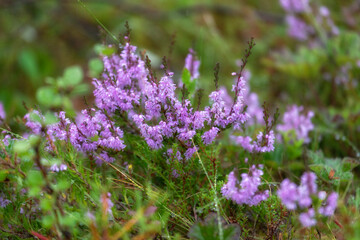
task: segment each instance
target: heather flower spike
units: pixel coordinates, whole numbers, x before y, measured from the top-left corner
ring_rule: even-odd
[[[280,0],[280,4],[287,14],[285,19],[288,26],[288,35],[300,41],[304,41],[308,40],[317,33],[316,29],[320,27],[326,31],[330,35],[334,36],[339,34],[339,29],[334,23],[330,16],[330,12],[325,6],[321,6],[317,8],[311,8],[309,4],[309,0]],[[302,15],[308,15],[308,19],[311,16],[314,20],[311,26]]]
[[[184,67],[190,72],[191,80],[199,78],[200,74],[199,73],[200,62],[201,61],[197,60],[196,53],[193,49],[189,49],[189,52],[185,60],[185,65]]]
[[[317,178],[314,172],[307,172],[302,175],[301,180],[301,184],[298,186],[294,183],[289,180],[290,179],[285,179],[281,184],[277,194],[280,199],[285,206],[290,210],[294,210],[298,209],[302,212],[299,216],[299,220],[304,227],[310,227],[316,225],[317,221],[315,216],[324,216],[329,217],[333,215],[337,205],[338,194],[335,192],[330,193],[329,195],[324,191],[318,191],[316,180]],[[315,206],[313,200],[315,197],[321,202],[320,206]]]
[[[0,125],[3,123],[6,117],[6,115],[3,104],[4,103],[0,102]]]
[[[224,197],[233,201],[240,205],[245,204],[251,206],[258,205],[262,201],[266,200],[269,196],[269,190],[263,191],[259,191],[259,187],[261,184],[261,176],[263,175],[262,166],[263,165],[259,165],[258,168],[253,164],[250,168],[248,173],[241,173],[241,181],[238,180],[233,170],[228,176],[228,182],[222,187],[221,192]]]
[[[310,143],[310,139],[308,135],[310,131],[314,129],[314,125],[312,124],[311,120],[314,115],[315,114],[311,111],[310,111],[305,114],[304,113],[304,107],[300,106],[293,105],[287,108],[289,109],[283,114],[283,118],[282,123],[277,126],[277,130],[282,132],[286,132],[292,130],[294,130],[296,134],[296,138],[299,140],[303,140],[305,144],[306,143]]]

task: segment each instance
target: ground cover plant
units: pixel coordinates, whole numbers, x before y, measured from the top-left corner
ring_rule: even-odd
[[[204,46],[198,43],[186,47],[186,55],[180,60],[176,58],[177,34],[167,40],[162,58],[137,42],[134,27],[126,20],[118,37],[97,17],[86,2],[78,1],[77,5],[95,20],[100,29],[101,42],[95,45],[85,67],[70,65],[57,77],[48,77],[42,86],[35,86],[34,98],[28,101],[23,95],[22,110],[11,110],[5,96],[0,103],[0,239],[258,239],[360,239],[360,190],[358,186],[360,174],[360,93],[360,39],[357,26],[356,3],[343,8],[344,19],[334,18],[334,13],[319,1],[280,0],[277,4],[285,21],[275,33],[285,39],[280,48],[271,44],[271,40],[246,36],[241,45],[240,61],[233,57],[231,66],[215,61],[211,66]],[[20,54],[19,63],[35,79],[34,55],[28,50]],[[261,92],[259,86],[255,82],[264,83]],[[274,48],[267,53],[265,48]]]

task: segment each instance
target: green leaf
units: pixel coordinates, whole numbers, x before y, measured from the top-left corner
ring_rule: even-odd
[[[31,146],[29,142],[27,141],[18,141],[14,143],[14,150],[17,154],[21,154],[26,152],[30,150]]]
[[[114,47],[110,47],[99,44],[97,45],[96,45],[94,49],[95,49],[95,52],[102,55],[109,56],[115,53],[116,49]]]
[[[72,96],[81,95],[87,94],[88,93],[90,89],[89,85],[84,83],[85,84],[80,84],[75,86],[71,93]]]
[[[83,73],[82,69],[78,66],[73,66],[67,68],[64,73],[63,79],[62,79],[65,86],[65,87],[69,87],[74,86],[80,83],[83,79]]]
[[[60,179],[58,182],[58,183],[55,188],[57,189],[55,190],[62,191],[63,191],[69,188],[70,186],[71,185],[69,180],[65,179]]]
[[[33,51],[29,50],[30,49],[25,49],[20,53],[18,61],[21,68],[26,74],[30,79],[33,85],[36,86],[39,82],[40,84],[41,77],[40,79],[39,67],[37,63],[38,62],[36,56]]]
[[[182,76],[182,81],[189,93],[189,96],[193,96],[194,92],[195,94],[196,86],[196,82],[194,78],[192,81],[191,76],[191,75],[188,69],[185,68],[183,71]]]
[[[63,225],[71,227],[75,227],[76,223],[76,218],[74,216],[70,215],[66,215],[66,216],[60,218],[60,224]]]
[[[9,173],[9,171],[5,169],[6,170],[0,170],[0,182],[3,182],[6,178]]]
[[[52,199],[50,195],[47,195],[47,198],[42,199],[40,203],[40,208],[41,206],[42,210],[47,211],[51,210],[54,204],[54,202],[53,197]]]
[[[43,217],[42,220],[42,225],[43,227],[48,229],[52,227],[53,226],[55,221],[55,217],[52,215],[47,215]]]
[[[28,141],[31,146],[35,146],[35,145],[39,144],[40,140],[40,136],[36,135],[30,135],[28,139]]]
[[[31,170],[34,164],[33,161],[21,161],[20,169],[25,173],[26,173],[30,170]]]
[[[33,196],[35,197],[39,196],[41,191],[41,187],[35,186],[31,186],[33,187],[29,187],[29,196]]]
[[[58,119],[53,113],[50,112],[47,112],[45,115],[45,124],[48,125],[54,124],[60,121]]]
[[[61,104],[61,96],[57,94],[56,90],[52,87],[48,86],[44,87],[42,87],[37,90],[36,97],[38,102],[43,105],[48,107],[55,106],[60,106]]]
[[[103,63],[100,59],[96,58],[89,60],[89,64],[90,76],[93,77],[97,77],[102,73],[103,69]]]
[[[27,176],[27,183],[29,187],[40,187],[44,185],[44,181],[43,177],[40,172],[40,171],[33,170],[29,172]]]

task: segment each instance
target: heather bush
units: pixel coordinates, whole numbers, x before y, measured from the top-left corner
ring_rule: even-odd
[[[23,102],[24,114],[14,116],[7,102],[0,102],[0,239],[270,239],[356,239],[360,238],[359,223],[360,192],[359,187],[359,113],[360,37],[342,21],[334,17],[335,13],[319,2],[304,0],[281,0],[277,3],[284,19],[283,32],[276,32],[284,41],[280,49],[259,38],[248,37],[244,43],[240,60],[232,59],[233,64],[229,66],[219,61],[210,66],[202,50],[195,44],[186,46],[187,52],[180,61],[171,54],[177,48],[175,35],[169,42],[170,48],[163,57],[140,44],[135,44],[137,37],[127,22],[119,37],[115,37],[81,0],[78,5],[87,11],[102,29],[102,44],[96,44],[86,66],[71,65],[58,77],[48,77],[42,86],[38,86],[33,100]],[[261,91],[255,82],[266,81]],[[273,49],[268,53],[262,50],[265,46]]]

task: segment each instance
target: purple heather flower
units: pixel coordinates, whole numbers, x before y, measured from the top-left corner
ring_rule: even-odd
[[[305,23],[304,21],[293,15],[288,15],[287,17],[286,15],[286,20],[288,27],[288,32],[289,36],[290,36],[297,39],[301,41],[307,40],[308,39],[310,34],[313,33],[313,28]]]
[[[145,67],[145,63],[135,54],[136,47],[132,46],[127,43],[124,48],[120,56],[114,54],[110,57],[106,56],[103,58],[104,68],[104,73],[101,80],[99,79],[94,79],[93,83],[95,87],[94,93],[96,105],[100,108],[112,112],[118,109],[125,111],[131,110],[134,105],[139,105],[141,92],[144,87],[144,82],[147,76],[147,71]]]
[[[299,216],[300,221],[304,227],[310,227],[316,224],[315,215],[317,213],[324,216],[331,216],[333,215],[337,205],[338,194],[334,192],[329,195],[325,203],[324,202],[326,195],[326,191],[318,191],[316,180],[316,175],[312,172],[307,172],[302,175],[301,180],[301,184],[298,186],[287,179],[282,182],[278,191],[277,192],[278,196],[282,202],[287,208],[291,210],[295,210],[298,205],[300,209],[308,209],[308,212],[302,212]],[[313,203],[312,200],[315,196],[322,202],[322,206],[318,209],[314,209],[311,207]]]
[[[330,15],[330,12],[328,8],[324,6],[320,6],[318,10],[318,14],[316,17],[316,19],[319,25],[320,25],[324,28],[326,28],[331,31],[329,32],[333,35],[337,35],[339,34],[339,30],[338,28],[334,23]]]
[[[117,151],[120,151],[125,148],[123,140],[122,141],[123,134],[122,130],[118,127],[114,126],[114,122],[106,115],[99,110],[91,109],[87,109],[82,111],[83,117],[76,124],[72,123],[69,128],[70,142],[80,151],[87,152],[91,152],[99,148],[106,148]]]
[[[95,161],[97,165],[102,165],[103,162],[106,161],[104,162],[109,162],[111,163],[115,161],[115,158],[109,156],[107,152],[103,151],[99,154],[94,156],[96,161]]]
[[[67,166],[64,164],[60,164],[60,166],[57,164],[53,164],[50,168],[50,170],[54,172],[65,171],[67,170]]]
[[[277,130],[282,132],[286,132],[292,130],[294,130],[296,134],[296,138],[299,140],[303,140],[305,144],[310,142],[310,138],[308,136],[309,132],[314,129],[314,125],[312,124],[311,120],[314,115],[315,114],[311,111],[310,111],[306,114],[303,113],[304,108],[301,106],[292,105],[292,106],[288,108],[287,112],[285,112],[283,116],[282,123],[277,126]]]
[[[105,151],[107,149],[115,151],[120,151],[125,148],[123,140],[122,141],[123,134],[122,130],[116,126],[112,119],[101,110],[96,110],[92,108],[84,110],[77,116],[75,124],[65,117],[65,112],[61,112],[58,114],[59,122],[48,126],[47,133],[53,140],[62,140],[69,141],[77,150],[89,155],[95,157],[97,163],[101,164],[103,160],[111,162],[115,160],[115,159],[109,156]],[[53,171],[60,171],[58,166],[54,166]],[[96,150],[101,150],[98,155],[93,155]],[[62,166],[59,168],[65,169],[66,165]]]
[[[297,187],[295,183],[293,183],[288,179],[286,179],[281,183],[280,188],[277,193],[282,202],[287,208],[291,210],[295,210],[297,205],[296,204],[298,197]]]
[[[59,168],[57,164],[53,164],[50,168],[51,171],[55,172],[59,172]]]
[[[159,101],[164,104],[168,101],[166,100],[175,100],[175,93],[176,85],[175,85],[170,77],[171,76],[164,76],[160,81],[158,87],[159,90],[158,95]]]
[[[299,186],[303,186],[307,189],[306,191],[310,194],[315,194],[317,191],[317,186],[316,181],[317,177],[315,173],[311,172],[307,172],[303,174],[301,178],[301,185]]]
[[[0,207],[3,208],[4,208],[11,203],[11,201],[5,198],[5,196],[2,192],[0,195]]]
[[[246,150],[249,152],[270,152],[274,150],[275,136],[273,131],[272,130],[267,134],[264,135],[261,131],[257,136],[257,138],[255,142],[251,137],[247,136],[231,136],[231,139],[237,144],[241,146]]]
[[[97,219],[95,217],[94,214],[89,211],[87,211],[86,216],[89,220],[94,221]]]
[[[255,122],[258,123],[262,124],[264,122],[263,119],[263,110],[259,103],[258,95],[256,93],[252,92],[247,97],[245,103],[247,106],[247,112],[250,116],[250,118],[247,124],[251,125],[255,123]]]
[[[319,8],[319,12],[321,16],[325,17],[329,17],[330,16],[330,12],[328,8],[325,6],[320,6]]]
[[[172,73],[167,72],[159,80],[154,78],[147,68],[145,62],[136,53],[136,47],[126,44],[120,55],[105,56],[103,60],[104,64],[104,72],[100,78],[93,81],[96,88],[94,92],[96,105],[100,109],[96,112],[103,111],[112,116],[115,111],[125,112],[128,118],[136,127],[150,148],[159,149],[163,147],[164,140],[176,138],[188,148],[192,148],[191,140],[197,133],[204,132],[202,137],[204,144],[210,144],[221,130],[231,126],[239,130],[250,117],[249,113],[244,112],[246,93],[246,78],[242,77],[237,78],[232,90],[236,96],[231,98],[223,87],[209,94],[210,104],[203,110],[194,110],[189,99],[178,99]],[[120,133],[118,139],[113,134],[112,137],[107,129],[112,129],[111,133],[116,132],[113,126],[109,127],[99,123],[108,122],[100,116],[100,120],[83,112],[83,123],[71,124],[69,128],[70,140],[77,149],[84,152],[91,152],[96,150],[99,146],[119,150],[125,146],[120,144],[122,135]],[[193,79],[198,77],[198,69],[200,62],[195,59],[195,53],[190,50],[185,66],[190,72]],[[184,158],[190,158],[193,154],[194,150],[187,150]],[[253,99],[249,99],[246,104],[251,105]],[[106,132],[106,138],[102,139],[103,135],[101,131]]]
[[[112,214],[112,208],[114,205],[112,201],[111,200],[111,193],[108,192],[107,194],[102,194],[101,199],[101,203],[104,208],[105,206],[105,209],[104,209],[108,214],[112,216],[113,212]]]
[[[243,104],[247,106],[246,112],[249,116],[247,121],[246,124],[248,125],[252,125],[256,123],[262,124],[264,123],[263,118],[263,110],[259,103],[258,95],[255,93],[250,91],[250,88],[249,81],[251,77],[251,72],[246,70],[243,72],[242,83],[241,89],[242,87]],[[232,101],[230,97],[227,93],[225,88],[225,93],[223,96],[224,99],[227,98],[226,104],[231,105]],[[237,63],[237,65],[241,66],[241,63]],[[234,80],[237,81],[237,78]],[[237,73],[234,74],[237,75]]]
[[[319,213],[325,216],[331,216],[333,215],[335,210],[337,206],[338,194],[334,192],[330,194],[327,199],[325,205],[319,208]]]
[[[229,94],[227,90],[224,86],[220,86],[222,87],[219,87],[219,90],[221,98],[227,106],[231,106],[233,102],[233,99]]]
[[[175,168],[172,172],[172,176],[175,178],[178,178],[180,176]]]
[[[261,183],[261,175],[264,175],[260,165],[258,170],[254,164],[249,170],[249,173],[245,173],[241,174],[241,183],[236,177],[233,170],[228,176],[228,182],[223,186],[221,190],[222,194],[225,198],[230,199],[240,205],[245,204],[252,206],[256,205],[268,198],[269,194],[268,190],[261,192],[258,189]]]
[[[9,144],[9,140],[12,140],[13,139],[10,134],[6,134],[6,131],[2,131],[3,135],[4,133],[5,135],[2,140],[3,144],[6,146],[10,145]]]
[[[211,119],[208,111],[195,111],[194,115],[193,116],[193,126],[194,130],[196,130],[201,129],[205,127],[205,123],[210,123],[211,121]]]
[[[59,167],[59,171],[66,171],[67,169],[67,165],[63,164],[62,163]]]
[[[192,80],[195,79],[199,78],[200,75],[199,72],[200,61],[196,59],[196,54],[194,50],[193,49],[189,49],[189,53],[186,58],[185,61],[185,65],[184,67],[189,70],[191,77]]]
[[[337,75],[335,77],[335,83],[338,85],[342,85],[346,86],[349,82],[351,80],[351,76],[349,76],[349,71],[351,68],[352,67],[351,64],[346,64],[342,66],[341,66],[337,73]]]
[[[281,5],[284,9],[285,11],[290,12],[296,12],[298,13],[306,11],[309,9],[309,0],[280,0]]]
[[[191,159],[193,155],[196,151],[197,150],[196,147],[191,147],[193,148],[188,148],[184,154],[186,160],[187,160]]]
[[[326,197],[326,192],[324,191],[319,191],[318,193],[318,197],[320,200],[324,200]]]
[[[257,139],[254,145],[254,150],[257,152],[270,152],[274,150],[275,136],[273,131],[271,130],[270,132],[264,135],[263,132],[261,132],[257,135]]]
[[[45,120],[43,115],[38,111],[36,110],[31,111],[33,112],[28,113],[24,116],[25,124],[25,126],[29,128],[30,129],[32,134],[34,134],[38,135],[42,134],[41,131],[41,127],[42,129],[41,123],[36,121],[33,121],[32,116],[38,115],[36,116],[42,121],[44,121]]]
[[[308,211],[308,212],[301,213],[299,216],[299,219],[301,223],[304,227],[311,227],[317,224],[315,223],[317,222],[315,218],[315,210],[312,208],[311,207]]]
[[[231,138],[236,144],[241,146],[246,150],[249,152],[253,152],[253,148],[254,148],[252,141],[252,138],[248,136],[231,136]]]
[[[167,150],[167,157],[170,158],[171,161],[175,160],[180,161],[184,158],[182,156],[180,152],[181,151],[177,151],[175,155],[173,152],[173,148],[172,150],[171,148]],[[168,164],[170,164],[170,162],[168,159]]]
[[[5,120],[6,116],[6,115],[3,104],[2,103],[1,101],[0,103],[0,123],[1,125],[4,120]]]
[[[71,122],[67,117],[66,119],[65,113],[66,112],[62,111],[57,114],[59,121],[59,122],[48,126],[47,130],[47,134],[55,140],[55,139],[62,140],[68,140],[69,136],[67,129],[69,125],[70,127]]]
[[[212,127],[209,131],[205,132],[202,136],[203,143],[206,145],[208,145],[212,143],[216,137],[219,131],[220,130],[216,127]]]

